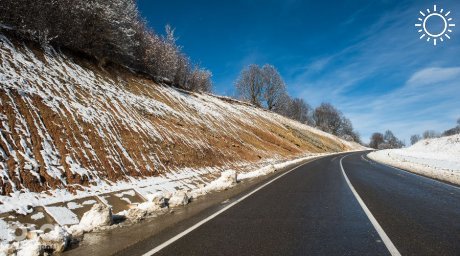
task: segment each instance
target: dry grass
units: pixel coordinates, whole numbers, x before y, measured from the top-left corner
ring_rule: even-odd
[[[118,67],[107,67],[104,71],[90,61],[76,56],[59,54],[55,55],[45,54],[37,48],[30,51],[16,43],[10,48],[3,41],[0,50],[2,60],[0,70],[7,79],[0,80],[0,126],[1,130],[0,149],[5,153],[0,155],[0,169],[4,174],[0,182],[2,195],[24,188],[34,191],[41,191],[52,188],[66,187],[70,190],[74,189],[73,184],[90,185],[98,180],[115,181],[133,177],[143,177],[156,175],[186,167],[195,168],[210,166],[234,167],[244,163],[253,163],[271,158],[284,159],[292,158],[306,153],[335,152],[351,149],[352,145],[275,114],[239,102],[212,96],[185,92],[156,84],[149,80]],[[44,142],[54,146],[53,167],[60,172],[59,177],[54,176],[44,158],[50,156],[50,152],[44,152]],[[84,176],[72,171],[65,158],[70,156],[77,165],[88,171]],[[76,105],[91,109],[92,119],[88,121]],[[24,168],[31,160],[37,161],[36,174]],[[149,103],[156,102],[152,109],[141,102],[133,103],[132,98]],[[50,106],[50,102],[56,103],[54,108]]]

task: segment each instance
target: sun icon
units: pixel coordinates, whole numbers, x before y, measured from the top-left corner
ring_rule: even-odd
[[[444,40],[443,36],[448,39],[451,39],[448,33],[452,33],[452,27],[456,27],[454,23],[452,23],[452,18],[448,17],[451,11],[444,12],[444,8],[438,11],[436,5],[434,5],[432,10],[426,8],[426,12],[420,11],[421,16],[417,19],[421,22],[414,25],[419,28],[418,32],[421,33],[420,39],[426,38],[427,43],[433,38],[433,45],[437,46],[438,38],[442,43]]]

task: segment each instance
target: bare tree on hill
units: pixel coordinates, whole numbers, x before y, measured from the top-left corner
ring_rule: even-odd
[[[239,78],[236,83],[236,87],[238,95],[241,99],[246,100],[256,106],[260,107],[262,106],[264,78],[263,77],[262,72],[258,65],[252,64],[242,71]]]
[[[460,134],[460,118],[458,118],[457,121],[457,126],[447,130],[442,133],[442,136],[449,136],[457,134]]]
[[[310,124],[309,112],[311,111],[311,107],[304,100],[300,98],[295,98],[291,100],[289,107],[289,111],[288,113],[289,117],[302,123]]]
[[[167,25],[164,37],[157,34],[149,28],[141,16],[135,0],[89,0],[85,1],[65,0],[1,0],[0,5],[1,14],[0,18],[1,30],[20,38],[35,41],[45,45],[51,45],[72,50],[73,52],[90,56],[99,61],[100,68],[112,63],[114,63],[151,76],[158,82],[162,82],[185,89],[196,88],[201,91],[206,90],[210,91],[212,83],[209,71],[196,67],[190,61],[181,51],[182,49],[177,44],[173,29]],[[197,81],[200,79],[210,79],[207,81]]]
[[[329,103],[323,103],[316,108],[313,114],[313,118],[317,127],[322,130],[333,134],[338,135],[342,124],[342,115],[340,111],[339,111],[333,106]]]
[[[277,113],[287,117],[290,117],[290,108],[292,101],[291,97],[285,92],[278,98],[278,104],[276,104],[274,105],[272,110]]]
[[[329,103],[323,103],[314,110],[301,98],[291,98],[287,93],[286,86],[279,73],[274,66],[266,64],[261,68],[257,65],[251,65],[243,69],[238,79],[235,84],[238,96],[240,99],[248,101],[256,106],[265,108],[305,124],[314,125],[318,128],[324,131],[335,135],[347,140],[361,143],[360,137],[358,133],[354,131],[351,120],[347,118],[337,109]]]
[[[423,139],[427,139],[440,137],[439,133],[435,132],[437,131],[431,130],[428,130],[424,131],[422,135]]]
[[[384,135],[381,133],[373,133],[370,140],[369,147],[376,149],[378,149],[381,144],[384,143]]]
[[[282,98],[286,91],[286,87],[284,82],[281,77],[281,76],[274,66],[267,64],[265,64],[262,68],[263,81],[264,81],[263,89],[264,91],[263,95],[267,109],[269,110],[273,110],[275,106],[282,103]]]
[[[372,134],[370,141],[369,146],[376,149],[386,149],[401,148],[405,146],[405,143],[397,138],[393,133],[392,131],[388,130],[384,134],[380,133],[376,133]]]
[[[410,137],[411,145],[413,145],[422,139],[422,137],[420,135],[416,134],[414,135],[413,135]]]

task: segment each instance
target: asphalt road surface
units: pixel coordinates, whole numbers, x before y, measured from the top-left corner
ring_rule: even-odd
[[[373,162],[365,157],[366,153],[353,153],[327,157],[308,163],[274,178],[252,193],[243,195],[230,201],[214,213],[203,216],[192,223],[178,225],[167,232],[143,240],[119,253],[121,255],[210,255],[460,255],[460,188]]]

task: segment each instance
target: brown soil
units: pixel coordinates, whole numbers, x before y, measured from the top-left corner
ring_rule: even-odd
[[[157,175],[184,167],[197,168],[212,166],[216,167],[237,168],[242,162],[253,163],[271,158],[288,159],[307,153],[334,152],[349,150],[350,146],[337,139],[324,136],[306,126],[300,126],[287,119],[270,112],[261,110],[241,102],[225,98],[210,96],[205,97],[156,84],[150,80],[119,67],[110,67],[103,70],[89,60],[73,55],[66,55],[67,59],[60,64],[68,66],[61,72],[55,72],[50,60],[57,57],[45,54],[41,49],[33,48],[28,58],[36,61],[34,69],[19,61],[4,44],[0,44],[1,62],[0,73],[8,74],[15,72],[26,81],[0,81],[0,169],[5,174],[0,174],[0,194],[5,195],[24,188],[37,192],[55,188],[66,188],[72,191],[79,188],[76,184],[86,186],[90,185],[97,179],[112,181],[124,180],[128,177],[144,177]],[[182,116],[157,114],[142,105],[128,104],[114,96],[108,97],[111,89],[122,96],[129,94],[144,100],[154,100],[182,114]],[[213,109],[225,117],[220,119],[200,111],[186,102],[182,102],[173,93],[185,99],[203,104],[215,104],[206,100],[212,99],[222,104]],[[84,72],[94,75],[94,86],[90,90],[69,74],[71,65],[77,65]],[[66,103],[77,103],[94,110],[95,120],[88,121]],[[45,142],[54,146],[53,158],[57,160],[47,167],[43,154]],[[81,168],[88,170],[88,174],[81,176],[72,170],[65,159],[70,156]],[[34,172],[25,167],[29,161],[25,155],[39,163]],[[26,47],[13,41],[16,53],[26,54]],[[230,115],[222,106],[229,106],[240,111],[240,115]],[[113,84],[112,88],[98,88],[100,83]],[[60,174],[53,176],[48,169],[52,167]],[[48,103],[54,99],[59,112]],[[160,136],[150,134],[154,128]],[[24,86],[35,90],[23,91]]]

